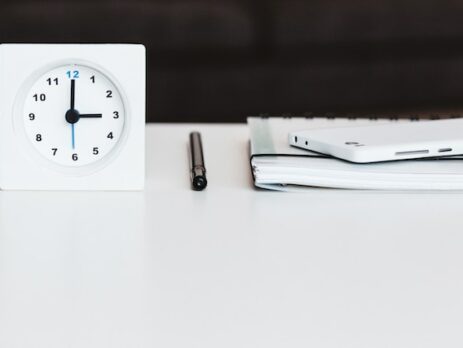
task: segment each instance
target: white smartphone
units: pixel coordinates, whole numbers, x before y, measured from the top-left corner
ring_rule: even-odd
[[[328,155],[352,162],[359,163],[367,163],[431,157],[463,155],[463,118],[461,119],[453,119],[429,121],[421,121],[402,123],[390,123],[368,126],[312,129],[303,131],[289,133],[289,145]]]

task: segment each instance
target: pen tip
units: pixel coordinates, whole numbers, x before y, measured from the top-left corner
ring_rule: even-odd
[[[207,185],[207,181],[205,177],[203,176],[196,176],[193,180],[193,188],[196,190],[203,190]]]

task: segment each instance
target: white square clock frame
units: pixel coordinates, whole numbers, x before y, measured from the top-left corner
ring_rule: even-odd
[[[0,48],[0,190],[140,190],[144,188],[145,134],[145,49],[143,45],[131,44],[2,44]]]

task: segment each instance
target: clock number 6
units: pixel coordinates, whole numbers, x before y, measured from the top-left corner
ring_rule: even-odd
[[[78,159],[78,154],[74,153],[73,155],[72,153],[72,159],[73,161],[77,161]]]

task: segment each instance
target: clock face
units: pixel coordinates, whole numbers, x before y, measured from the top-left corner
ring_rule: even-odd
[[[120,140],[123,133],[125,120],[125,110],[122,95],[112,80],[98,70],[85,65],[63,65],[48,71],[37,79],[26,94],[21,116],[23,120],[25,134],[32,145],[42,156],[58,165],[72,167],[86,166],[101,160],[111,153]]]

